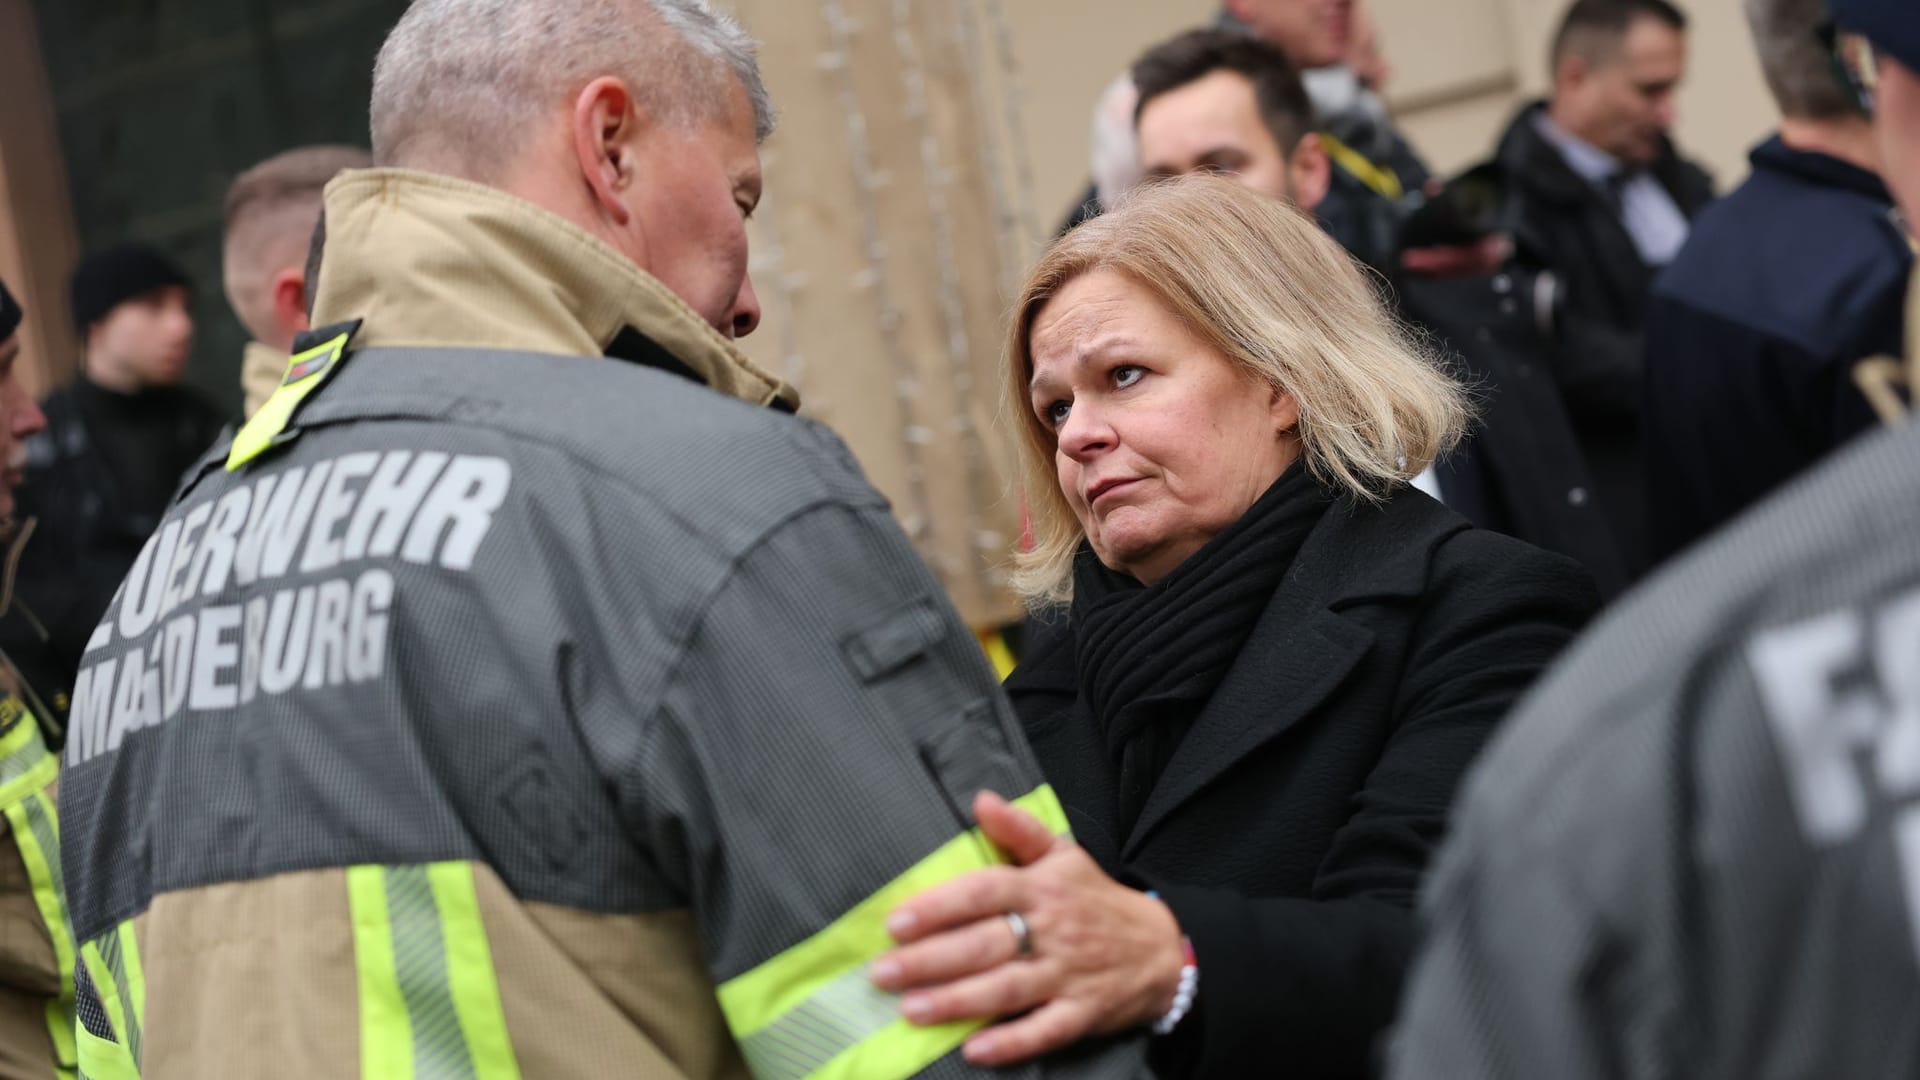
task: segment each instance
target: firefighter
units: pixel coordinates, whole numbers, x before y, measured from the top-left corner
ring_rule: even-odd
[[[77,686],[66,760],[64,856],[78,940],[81,1068],[90,1076],[879,1077],[973,1075],[958,1050],[971,1027],[912,1028],[865,970],[890,945],[884,919],[903,896],[1001,858],[971,826],[970,799],[991,788],[1065,828],[981,651],[837,439],[793,415],[794,391],[752,366],[731,342],[758,322],[743,222],[761,195],[757,145],[773,125],[750,39],[698,0],[415,0],[377,57],[371,105],[374,169],[347,173],[327,188],[312,323],[274,396],[194,469],[94,635]],[[1140,1049],[1131,1041],[1093,1047],[1014,1076],[1133,1076]]]
[[[10,655],[0,651],[0,819],[0,919],[8,930],[0,939],[0,1080],[41,1080],[75,1075],[73,944],[66,916],[57,843],[56,787],[58,760],[49,747],[58,740],[57,713],[48,703],[46,685],[31,683]],[[0,547],[7,553],[0,574],[0,617],[31,641],[38,617],[13,595],[15,555],[32,538],[33,524],[17,521],[13,491],[21,482],[26,439],[45,428],[46,418],[15,375],[23,310],[0,282]]]

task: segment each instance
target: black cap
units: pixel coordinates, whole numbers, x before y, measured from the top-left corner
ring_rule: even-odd
[[[85,258],[74,272],[71,283],[72,311],[76,327],[83,333],[118,305],[153,290],[171,286],[192,287],[185,271],[158,250],[145,245],[130,243],[97,252]]]
[[[1920,73],[1920,11],[1911,0],[1830,0],[1829,9],[1835,21],[1844,29],[1864,36],[1878,51],[1891,56],[1916,73]]]
[[[23,318],[23,311],[6,287],[4,282],[0,280],[0,342],[3,342],[12,336],[18,328]]]

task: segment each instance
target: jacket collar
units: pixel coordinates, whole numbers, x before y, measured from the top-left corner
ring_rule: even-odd
[[[1495,156],[1512,184],[1526,188],[1545,201],[1567,204],[1602,200],[1598,188],[1580,175],[1568,163],[1560,148],[1541,131],[1541,121],[1546,118],[1547,103],[1536,100],[1522,109],[1502,135]],[[1665,188],[1690,218],[1699,201],[1682,188],[1681,173],[1687,168],[1670,141],[1663,139],[1659,154],[1646,170]]]
[[[355,347],[470,347],[584,356],[633,354],[636,333],[656,344],[681,365],[681,371],[718,392],[759,405],[797,406],[797,391],[758,368],[660,282],[585,230],[536,205],[493,188],[454,178],[399,168],[348,171],[328,185],[325,202],[326,239],[314,308],[315,326],[364,319]]]
[[[1468,524],[1423,494],[1407,488],[1379,507],[1344,498],[1332,504],[1309,536],[1247,642],[1235,664],[1205,706],[1156,785],[1123,847],[1123,858],[1132,858],[1162,820],[1242,759],[1316,712],[1342,685],[1374,641],[1370,630],[1343,612],[1363,602],[1421,597],[1434,548]]]
[[[1758,145],[1748,156],[1754,170],[1788,175],[1818,186],[1849,190],[1890,205],[1893,200],[1883,180],[1875,173],[1825,153],[1798,150],[1788,146],[1778,134]]]

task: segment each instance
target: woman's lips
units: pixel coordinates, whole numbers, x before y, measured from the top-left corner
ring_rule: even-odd
[[[1090,508],[1097,508],[1100,502],[1112,494],[1126,490],[1139,482],[1139,478],[1103,481],[1088,490],[1088,503]]]

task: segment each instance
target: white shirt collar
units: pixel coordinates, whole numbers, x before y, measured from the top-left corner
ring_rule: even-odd
[[[1535,116],[1536,130],[1557,148],[1568,166],[1577,174],[1590,183],[1600,185],[1623,170],[1622,166],[1613,156],[1565,130],[1552,121],[1548,113],[1543,110]]]

